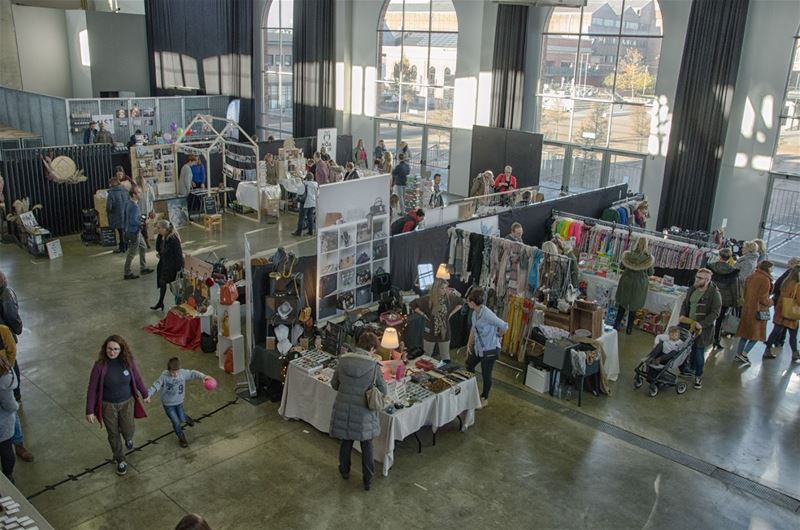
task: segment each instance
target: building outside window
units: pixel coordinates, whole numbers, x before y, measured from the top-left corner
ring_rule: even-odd
[[[277,138],[282,138],[292,135],[293,85],[292,62],[293,48],[293,0],[269,0],[262,15],[261,32],[264,62],[262,66],[263,86],[263,94],[260,130],[263,137],[271,135]]]

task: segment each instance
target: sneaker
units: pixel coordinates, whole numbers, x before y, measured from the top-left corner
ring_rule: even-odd
[[[766,349],[763,356],[764,359],[774,359],[778,356],[770,349]]]
[[[734,359],[736,361],[741,362],[746,365],[752,364],[751,363],[746,355],[742,354],[737,354]]]
[[[130,440],[125,440],[125,446],[128,450],[132,450],[134,446],[134,443],[132,439]]]
[[[192,418],[187,415],[186,417],[185,415],[186,420],[186,424],[191,427],[192,426],[194,426],[195,422]]]
[[[480,397],[481,408],[484,408],[488,406],[488,399],[486,398]]]
[[[131,273],[132,274],[125,274],[124,276],[124,280],[129,280],[138,279],[140,275],[136,275]]]
[[[696,377],[694,381],[694,383],[693,387],[698,390],[702,388],[702,381],[701,377]]]
[[[154,272],[154,270],[150,268],[144,268],[140,270],[141,275],[146,275]]]
[[[127,466],[126,462],[118,462],[116,468],[116,473],[120,476],[124,476],[127,472]]]
[[[797,363],[800,362],[800,352],[793,352],[792,355],[792,361],[793,363]]]

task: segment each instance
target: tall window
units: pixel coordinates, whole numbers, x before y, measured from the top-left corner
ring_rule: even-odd
[[[262,127],[266,129],[266,135],[274,135],[277,139],[292,135],[293,83],[292,67],[293,61],[293,0],[270,0],[263,13],[261,26],[263,57],[262,71],[263,77]]]
[[[543,37],[543,52],[538,97],[540,128],[546,139],[594,148],[613,149],[637,153],[647,153],[663,29],[661,13],[656,0],[589,0],[584,8],[555,8]]]
[[[772,171],[778,173],[800,175],[800,29],[794,39],[793,57],[789,74],[784,103],[779,116],[779,132],[775,155],[773,159]]]
[[[406,141],[411,151],[412,172],[429,171],[442,174],[446,182],[449,165],[449,148],[453,114],[453,100],[457,58],[458,22],[452,0],[388,0],[378,27],[378,72],[376,84],[376,136],[386,142],[387,148],[395,149],[399,141]]]

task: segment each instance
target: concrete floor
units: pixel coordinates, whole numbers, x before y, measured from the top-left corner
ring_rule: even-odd
[[[186,511],[204,514],[213,528],[516,528],[798,528],[798,514],[563,414],[576,409],[574,402],[548,402],[500,382],[493,391],[490,407],[479,412],[474,428],[459,434],[454,423],[444,429],[433,448],[429,432],[424,434],[425,449],[418,455],[414,441],[401,443],[389,478],[377,477],[371,493],[362,491],[357,471],[347,483],[336,473],[337,443],[304,423],[283,421],[277,414],[277,404],[251,405],[242,401],[224,408],[186,431],[192,447],[181,450],[172,435],[129,456],[129,475],[120,479],[109,466],[35,496],[31,501],[57,529],[171,528]],[[116,332],[129,339],[147,383],[159,375],[169,357],[179,354],[185,366],[203,370],[220,380],[219,390],[206,394],[198,383],[189,387],[186,408],[195,417],[233,401],[237,378],[220,372],[213,355],[183,351],[141,329],[161,316],[147,308],[157,298],[154,277],[122,282],[122,258],[100,247],[85,247],[74,237],[62,239],[64,257],[56,261],[36,260],[13,245],[0,245],[0,266],[17,292],[25,325],[18,352],[23,375],[22,421],[27,445],[36,456],[36,463],[17,463],[16,477],[19,489],[28,496],[111,457],[104,432],[84,420],[85,394],[89,371],[105,336]],[[644,390],[632,391],[630,373],[652,337],[639,333],[620,339],[622,373],[611,397],[586,397],[581,412],[800,499],[800,408],[798,368],[789,369],[788,354],[744,370],[732,364],[730,351],[710,359],[702,391],[666,392],[650,399]],[[221,236],[190,227],[181,233],[187,249],[200,254],[213,249],[221,256],[242,256],[244,232],[259,226],[228,216]],[[139,445],[171,430],[159,404],[149,406],[150,418],[138,422],[136,440]],[[258,234],[254,251],[292,241],[293,217]],[[497,380],[514,381],[511,373],[500,368]],[[300,249],[313,252],[308,241]]]

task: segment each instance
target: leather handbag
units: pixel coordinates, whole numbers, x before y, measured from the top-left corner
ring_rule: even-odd
[[[375,374],[373,378],[373,384],[367,390],[365,395],[368,408],[373,411],[379,411],[383,409],[383,396],[379,389],[376,387],[377,377],[381,374],[376,365]]]
[[[381,215],[386,213],[386,206],[381,197],[375,199],[374,203],[370,207],[370,215]]]
[[[781,303],[781,314],[783,318],[791,320],[800,320],[800,304],[797,303],[796,298],[798,289],[798,285],[796,285],[791,296],[782,298]]]
[[[326,213],[324,225],[326,227],[331,226],[336,224],[343,219],[343,215],[339,212],[330,212]]]
[[[234,370],[233,365],[233,351],[232,347],[228,347],[224,353],[224,371],[232,374]]]
[[[238,290],[233,282],[229,281],[222,285],[220,289],[220,303],[223,305],[231,305],[237,300],[238,296]]]

